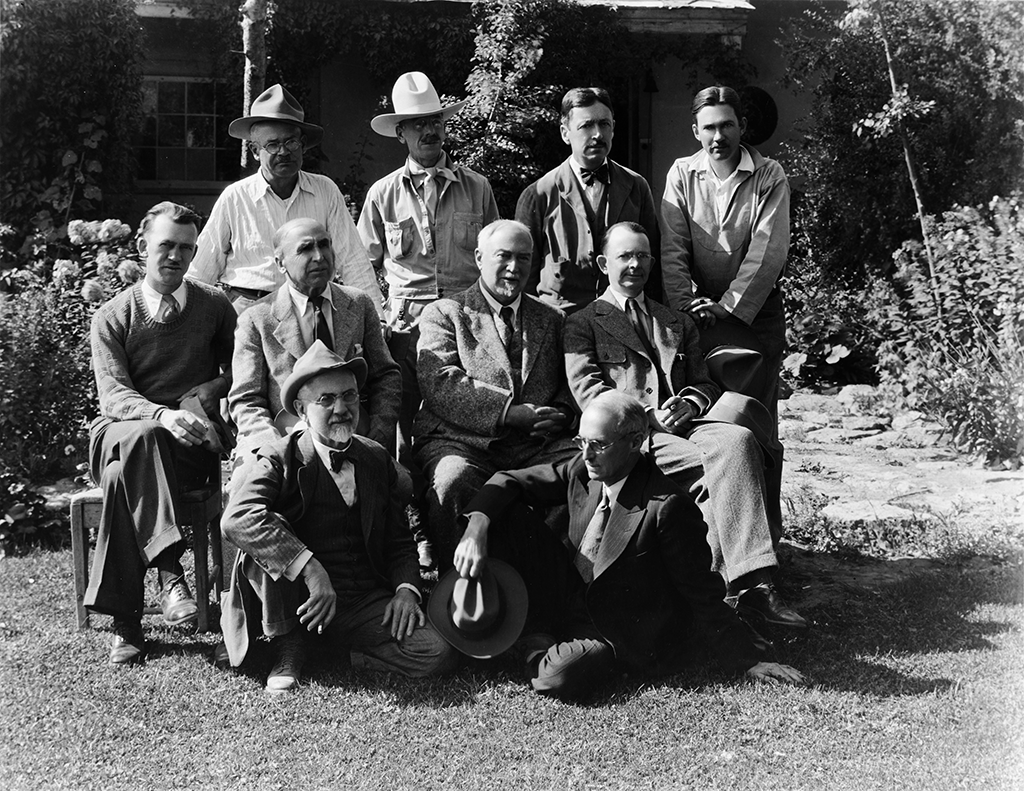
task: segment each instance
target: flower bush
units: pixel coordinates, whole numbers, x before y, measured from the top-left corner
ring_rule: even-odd
[[[38,248],[38,258],[21,267],[3,284],[5,293],[0,293],[0,469],[36,480],[72,472],[76,464],[84,459],[87,449],[87,426],[98,412],[89,338],[91,317],[96,308],[142,275],[130,228],[119,220],[87,221],[73,220],[68,225],[68,246],[61,247],[63,257],[50,259],[52,246]]]

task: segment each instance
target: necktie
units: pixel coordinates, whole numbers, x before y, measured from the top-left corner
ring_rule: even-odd
[[[574,561],[577,568],[584,580],[588,583],[594,579],[593,568],[598,555],[610,511],[610,503],[607,490],[602,484],[601,497],[597,508],[584,534]]]
[[[313,306],[315,317],[315,338],[321,341],[332,351],[334,351],[333,344],[327,320],[322,308],[324,297],[322,295],[309,297],[309,301]]]
[[[437,187],[436,174],[427,170],[423,184],[424,194],[424,198],[432,223],[434,220],[438,202],[438,191]]]
[[[522,389],[522,344],[521,337],[515,329],[513,308],[506,306],[500,310],[500,317],[502,321],[502,340],[507,352],[513,379],[513,398],[517,402]]]
[[[659,387],[659,407],[671,394],[671,390],[659,363],[660,357],[652,343],[648,332],[645,318],[641,313],[636,299],[630,297],[626,302],[626,311],[640,340],[657,374]]]
[[[581,177],[585,186],[589,186],[596,180],[604,184],[609,183],[609,170],[607,162],[595,169],[591,170],[585,169],[581,169]]]
[[[507,350],[510,348],[513,336],[515,332],[514,321],[514,312],[511,307],[507,306],[501,308],[499,315],[503,323],[502,338],[502,342]]]
[[[356,499],[356,493],[354,469],[353,463],[346,452],[330,450],[329,455],[333,477],[346,504],[351,507]]]
[[[168,323],[173,321],[178,318],[180,311],[177,300],[171,294],[164,294],[161,298],[161,306],[158,319],[161,323]]]

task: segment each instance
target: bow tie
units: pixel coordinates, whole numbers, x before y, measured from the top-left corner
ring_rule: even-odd
[[[605,184],[609,184],[609,170],[607,162],[595,169],[591,170],[585,169],[581,169],[581,177],[583,182],[586,186],[590,186],[595,179],[600,182]]]
[[[346,460],[351,460],[347,450],[330,450],[329,455],[332,472],[338,472]]]

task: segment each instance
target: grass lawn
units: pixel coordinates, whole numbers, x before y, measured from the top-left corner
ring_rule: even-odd
[[[0,789],[324,788],[419,789],[993,789],[1024,788],[1024,648],[1021,568],[1014,564],[947,566],[876,589],[847,585],[842,596],[803,612],[817,622],[808,636],[777,646],[776,657],[803,670],[813,681],[807,689],[736,682],[703,665],[655,684],[625,678],[604,697],[582,706],[543,699],[527,689],[510,660],[470,664],[448,679],[420,683],[333,669],[325,657],[311,660],[309,677],[298,695],[271,699],[262,688],[270,653],[259,649],[243,673],[216,670],[208,659],[217,637],[181,635],[147,618],[147,635],[155,644],[145,666],[123,670],[106,665],[109,619],[96,616],[92,630],[79,632],[74,624],[69,550],[0,560],[0,644],[4,658],[0,687]]]

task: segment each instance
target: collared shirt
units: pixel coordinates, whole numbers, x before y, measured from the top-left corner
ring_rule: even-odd
[[[609,510],[613,510],[618,504],[617,499],[626,482],[628,474],[612,484],[602,484],[603,489],[609,503]]]
[[[520,293],[513,302],[507,305],[502,305],[481,285],[480,290],[492,312],[492,318],[499,336],[502,337],[504,322],[500,315],[502,309],[506,307],[511,308],[513,313],[513,326],[518,329],[519,325],[518,313],[522,302],[522,294]],[[498,422],[498,426],[504,426],[507,414],[515,395],[510,393]]]
[[[316,338],[316,319],[315,310],[308,296],[300,292],[289,282],[287,287],[299,324],[305,346],[308,350]],[[322,292],[323,301],[320,306],[324,316],[333,342],[334,338],[334,328],[333,315],[334,309],[332,291],[328,285]]]
[[[153,289],[143,278],[142,283],[142,294],[148,311],[151,318],[156,319],[159,315],[163,302],[163,294]],[[187,301],[187,286],[183,280],[177,289],[171,293],[178,305],[179,312],[183,312]]]
[[[741,158],[736,168],[724,179],[720,179],[714,169],[710,158],[706,159],[703,169],[704,173],[716,190],[715,200],[719,217],[724,216],[729,204],[739,185],[748,175],[754,173],[754,166],[752,157],[746,149],[741,147]],[[700,168],[699,163],[694,163],[695,167]]]
[[[272,238],[277,229],[290,220],[308,217],[323,223],[331,238],[339,279],[346,285],[357,288],[368,294],[382,317],[382,295],[365,249],[362,244],[340,190],[329,177],[300,171],[295,189],[287,199],[278,198],[260,171],[228,186],[216,201],[209,220],[198,237],[196,254],[188,275],[200,281],[262,291],[274,291],[287,281],[274,260]]]
[[[486,178],[453,162],[444,153],[437,166],[439,199],[433,223],[425,216],[422,189],[423,173],[414,174],[409,158],[402,167],[376,182],[369,190],[358,224],[358,232],[375,268],[384,267],[389,287],[389,299],[432,300],[452,295],[471,286],[479,276],[474,254],[477,236],[484,226],[498,218],[498,209],[490,186]]]
[[[574,158],[570,157],[570,166],[577,179],[584,194],[595,213],[598,211],[606,186],[603,182],[595,178],[591,180],[590,186],[584,182],[582,174],[583,168]],[[610,180],[610,167],[608,170]]]

